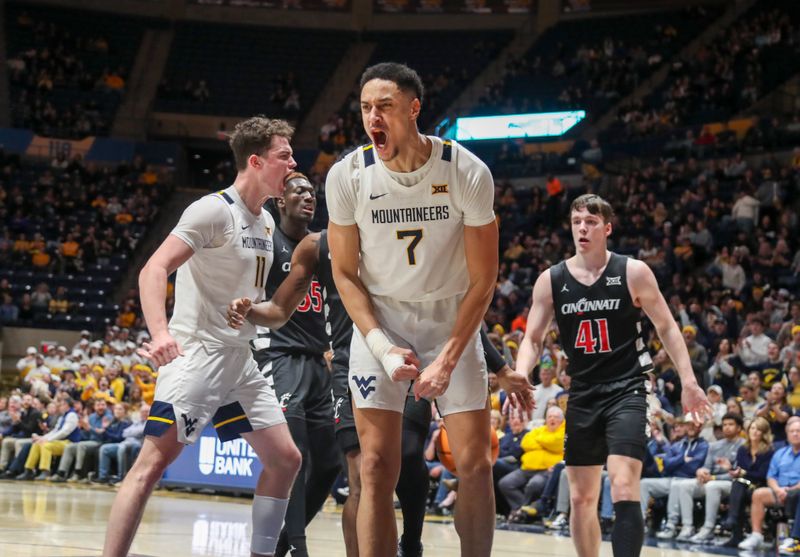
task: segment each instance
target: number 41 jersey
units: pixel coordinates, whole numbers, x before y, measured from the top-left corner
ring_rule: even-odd
[[[327,178],[326,193],[330,220],[340,226],[357,225],[360,238],[360,279],[371,294],[411,302],[433,301],[452,297],[466,292],[469,282],[464,244],[464,226],[483,226],[494,221],[493,204],[494,186],[490,172],[484,163],[457,143],[429,136],[432,146],[430,158],[422,167],[410,173],[398,173],[388,170],[370,145],[360,147],[333,166]]]
[[[642,335],[641,310],[633,304],[627,282],[627,257],[613,253],[604,272],[591,287],[580,283],[570,274],[565,261],[550,268],[551,280],[555,315],[563,348],[569,359],[568,373],[573,378],[586,383],[604,383],[632,378],[653,370],[653,364]]]

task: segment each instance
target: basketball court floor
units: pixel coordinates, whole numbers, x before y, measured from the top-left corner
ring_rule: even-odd
[[[0,481],[0,557],[96,557],[100,555],[111,503],[116,492],[113,488],[47,484],[43,482]],[[249,555],[250,499],[199,494],[186,494],[159,490],[151,498],[131,553],[141,557],[176,557],[203,556],[236,557]],[[574,555],[574,549],[568,537],[522,531],[497,530],[493,556],[538,556],[565,557]],[[316,557],[345,557],[340,510],[331,503],[312,523],[308,533],[310,554]],[[426,557],[451,557],[459,555],[457,536],[451,521],[426,522],[423,541]],[[669,542],[661,547],[645,547],[642,557],[699,557],[706,555],[696,546],[677,546]],[[601,556],[612,556],[610,543],[603,543]]]

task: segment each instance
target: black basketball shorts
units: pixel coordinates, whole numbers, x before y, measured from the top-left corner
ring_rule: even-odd
[[[333,413],[333,406],[331,398],[331,378],[323,357],[304,353],[279,353],[275,352],[261,370],[275,390],[276,397],[287,419],[301,419],[305,421],[309,430],[330,426]]]
[[[566,416],[565,461],[568,466],[604,465],[609,455],[621,455],[644,461],[647,442],[647,403],[646,378],[642,376],[610,383],[589,384],[573,379],[569,393]]]

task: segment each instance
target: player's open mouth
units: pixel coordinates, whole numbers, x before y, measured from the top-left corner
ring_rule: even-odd
[[[388,140],[388,136],[384,131],[380,130],[372,130],[372,135],[373,143],[377,149],[382,151],[386,146]]]
[[[589,239],[584,237],[580,237],[582,238],[579,238],[579,243],[586,244],[590,243],[589,242]]]
[[[302,212],[310,214],[313,214],[314,212],[314,206],[312,205],[304,205],[302,208]]]

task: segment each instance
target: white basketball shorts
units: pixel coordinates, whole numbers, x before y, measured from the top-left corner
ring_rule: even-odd
[[[206,424],[212,422],[221,441],[235,439],[243,433],[285,423],[285,419],[272,388],[260,372],[248,347],[210,347],[199,339],[178,335],[174,335],[185,353],[159,369],[154,399],[145,429],[145,434],[160,436],[176,422],[178,440],[186,444],[195,442]]]
[[[463,296],[428,302],[403,302],[384,297],[372,296],[376,317],[391,342],[397,346],[412,349],[421,361],[420,371],[432,363],[440,353],[452,332],[460,302]],[[408,381],[393,382],[370,351],[362,334],[355,327],[351,343],[349,384],[353,399],[357,408],[385,409],[402,413],[412,382]],[[485,409],[488,395],[488,377],[480,334],[476,329],[472,339],[463,352],[452,374],[447,391],[435,400],[441,416],[461,412]]]

